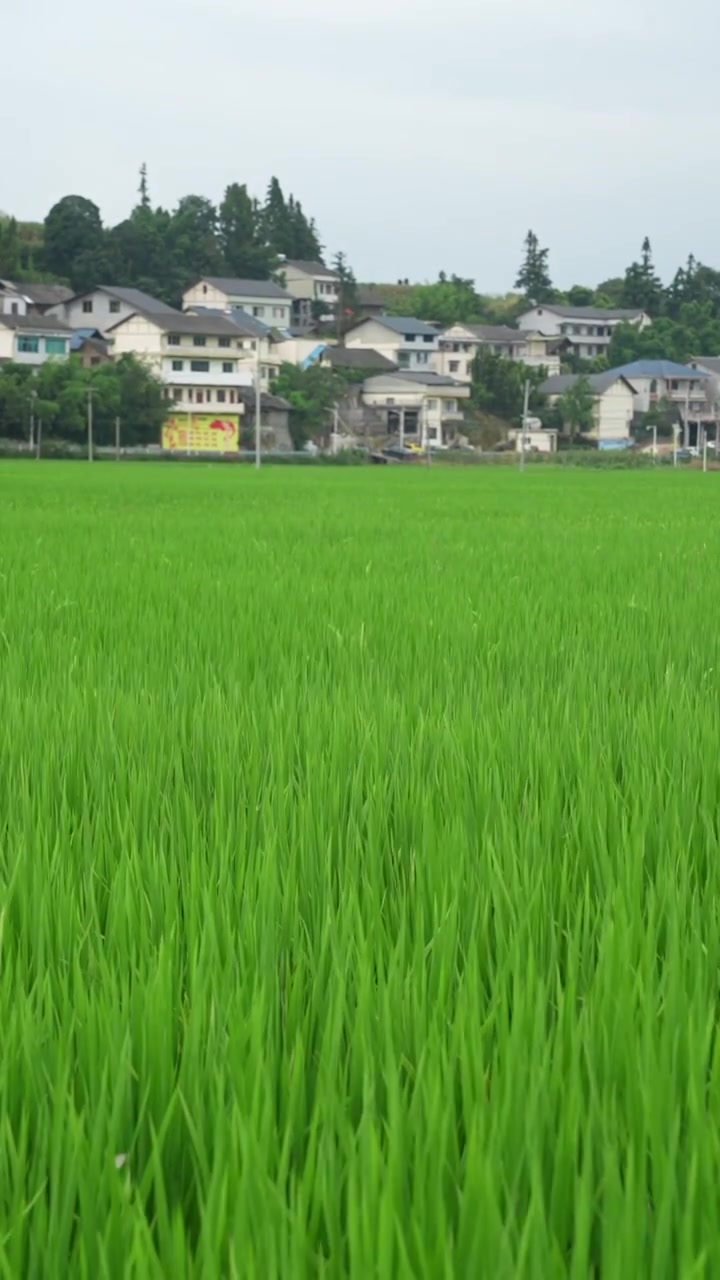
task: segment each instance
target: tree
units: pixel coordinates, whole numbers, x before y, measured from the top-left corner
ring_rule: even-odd
[[[293,230],[287,204],[279,180],[272,176],[267,192],[262,214],[262,227],[265,240],[275,255],[294,256]]]
[[[568,304],[575,306],[592,306],[595,302],[595,290],[589,286],[575,285],[569,289],[566,295]]]
[[[140,180],[138,192],[140,198],[139,205],[141,209],[149,210],[151,206],[150,202],[148,186],[148,176],[147,165],[143,163],[140,169]]]
[[[17,220],[13,217],[0,219],[0,277],[14,279],[19,277],[21,269],[21,247]]]
[[[167,231],[167,242],[178,272],[186,287],[200,276],[222,274],[223,260],[218,237],[218,215],[215,207],[210,200],[198,195],[187,195],[181,199],[171,217]]]
[[[557,404],[559,415],[566,433],[571,441],[579,433],[588,431],[592,428],[594,420],[594,397],[588,379],[584,376],[579,376],[560,397]]]
[[[554,293],[548,269],[549,249],[540,249],[538,238],[531,229],[525,239],[525,256],[516,281],[516,287],[522,290],[527,301],[535,304],[552,300]]]
[[[661,311],[663,299],[663,290],[661,282],[654,269],[650,240],[646,235],[642,245],[640,261],[632,263],[626,270],[623,292],[623,306],[629,308],[636,307],[645,311],[648,315],[657,316]]]
[[[43,258],[47,270],[63,278],[69,279],[74,289],[78,287],[76,265],[81,256],[100,250],[103,242],[103,227],[98,207],[86,197],[71,195],[63,198],[52,207],[45,220]]]
[[[340,251],[335,256],[332,266],[339,280],[336,314],[338,338],[341,338],[347,321],[351,320],[357,308],[357,283],[353,272],[347,262],[346,255]]]
[[[259,224],[256,205],[250,197],[245,184],[232,183],[228,186],[219,209],[218,226],[218,239],[226,270],[230,274],[241,278],[263,279],[270,275],[274,263],[272,250],[265,244]]]
[[[333,407],[347,391],[347,384],[340,374],[316,364],[305,369],[284,362],[272,388],[273,392],[289,401],[295,409],[290,416],[290,431],[295,449],[301,449],[307,440],[315,434],[326,432],[330,426]]]
[[[471,401],[474,407],[509,421],[519,420],[522,415],[525,383],[529,381],[531,385],[530,409],[536,408],[538,401],[538,389],[548,372],[542,368],[534,369],[495,353],[487,347],[481,347],[473,364],[471,392]]]

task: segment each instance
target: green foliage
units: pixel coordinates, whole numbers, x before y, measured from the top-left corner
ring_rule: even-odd
[[[103,229],[99,209],[92,201],[77,195],[64,197],[52,207],[45,220],[44,231],[43,258],[47,270],[69,280],[73,288],[80,290],[87,287],[85,270],[77,264],[85,262],[87,255],[96,254],[101,249],[103,241]]]
[[[714,354],[720,352],[720,314],[715,313],[710,300],[703,302],[691,302],[680,305],[676,320],[667,316],[661,316],[650,326],[642,330],[632,325],[620,325],[615,329],[609,351],[609,358],[612,366],[621,365],[640,358],[669,359],[684,363],[693,356]]]
[[[228,186],[219,209],[218,222],[219,244],[225,269],[230,275],[250,279],[265,279],[271,274],[275,261],[273,250],[263,241],[256,207],[248,192],[246,184],[233,183]]]
[[[537,235],[530,229],[525,240],[525,255],[516,280],[516,287],[522,290],[527,302],[534,304],[552,301],[555,296],[548,269],[549,249],[540,247]]]
[[[542,403],[537,388],[547,378],[546,370],[530,368],[520,362],[510,360],[485,348],[481,348],[473,364],[473,375],[471,391],[471,404],[477,409],[501,418],[508,422],[518,422],[522,415],[525,383],[529,381],[531,385],[530,411],[535,413]]]
[[[2,908],[0,1115],[0,1271],[4,1277],[189,1280],[710,1280],[720,1274],[717,1020],[720,874],[717,846],[720,652],[716,613],[716,483],[712,475],[625,471],[626,461],[588,454],[603,474],[539,465],[523,478],[514,461],[490,471],[432,468],[197,467],[6,463],[0,466],[0,777]]]
[[[651,245],[648,236],[643,241],[640,261],[632,263],[626,271],[622,297],[622,307],[636,307],[643,310],[652,318],[660,313],[663,303],[663,286],[653,266]]]
[[[594,396],[586,376],[580,376],[559,398],[556,407],[565,432],[572,439],[580,433],[589,431],[593,425]]]
[[[339,373],[316,364],[305,369],[284,362],[272,388],[273,392],[289,401],[296,411],[289,415],[289,427],[294,447],[299,450],[313,436],[319,434],[326,435],[332,424],[332,409],[347,391],[348,383]]]
[[[31,408],[36,418],[42,418],[44,438],[54,437],[82,445],[87,438],[87,412],[88,388],[92,388],[93,402],[94,437],[97,444],[111,444],[114,440],[116,415],[121,417],[123,444],[159,443],[162,425],[168,412],[161,386],[140,361],[128,354],[94,369],[85,369],[77,359],[47,361],[34,373],[24,366],[8,364],[0,367],[0,436],[18,439],[28,439]]]

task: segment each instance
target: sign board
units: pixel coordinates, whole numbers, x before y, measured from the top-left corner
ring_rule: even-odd
[[[229,415],[221,418],[210,414],[178,414],[168,418],[162,430],[162,447],[169,451],[200,452],[216,452],[220,453],[237,452],[239,448],[239,415]]]

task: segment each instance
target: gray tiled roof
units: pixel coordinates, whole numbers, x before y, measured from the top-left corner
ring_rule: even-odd
[[[0,325],[6,328],[41,334],[72,334],[72,329],[63,321],[53,316],[33,315],[0,315]]]
[[[388,372],[393,372],[397,370],[397,364],[373,348],[365,347],[350,348],[339,346],[328,345],[323,352],[322,359],[333,367],[343,368],[384,370]]]
[[[439,336],[439,331],[437,327],[413,317],[382,315],[361,322],[361,324],[376,324],[381,325],[400,335],[411,334],[415,336]]]
[[[165,332],[186,335],[233,337],[237,338],[240,332],[239,326],[226,315],[213,313],[193,314],[177,312],[165,313],[149,313],[143,310],[138,311]],[[108,328],[107,332],[112,332],[127,322],[127,318]]]
[[[573,386],[584,376],[592,392],[601,395],[619,380],[625,381],[635,391],[628,379],[619,370],[611,370],[600,373],[585,375],[577,374],[553,375],[540,385],[538,389],[544,395],[558,395],[562,394]]]
[[[211,277],[207,276],[202,278],[192,287],[196,288],[198,284],[206,283],[229,295],[241,296],[291,302],[291,296],[287,291],[273,281],[265,280],[255,280],[226,277]]]
[[[286,259],[280,263],[279,272],[285,266],[291,266],[310,275],[320,277],[331,280],[339,280],[337,273],[328,268],[321,261],[304,260]]]
[[[527,310],[544,310],[563,318],[583,320],[609,321],[614,320],[630,320],[644,314],[643,308],[606,309],[589,306],[575,306],[560,304],[543,303]]]

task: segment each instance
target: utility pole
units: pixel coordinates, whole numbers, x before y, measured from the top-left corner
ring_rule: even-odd
[[[255,383],[255,466],[258,470],[261,465],[261,378],[260,351],[260,341],[258,337],[256,352]]]
[[[524,393],[523,410],[521,432],[520,469],[524,471],[525,465],[525,447],[526,427],[529,407],[530,381],[526,379],[524,389]]]
[[[656,464],[657,462],[657,425],[654,424],[652,427],[653,439],[653,463]]]
[[[707,472],[707,458],[708,448],[707,433],[705,430],[703,433],[703,472]]]
[[[30,449],[32,450],[34,446],[34,440],[35,410],[35,406],[37,398],[37,392],[33,389],[30,393],[30,437],[29,441]]]
[[[42,426],[42,420],[40,417],[38,420],[37,443],[36,456],[36,460],[40,460],[41,454]]]
[[[115,422],[115,451],[116,461],[119,461],[120,457],[120,417],[116,415]]]
[[[680,428],[678,424],[674,422],[673,427],[673,467],[677,468],[677,455],[678,437]]]
[[[94,390],[92,386],[88,386],[87,395],[87,426],[88,448],[88,462],[94,461],[93,417],[93,398]]]
[[[687,381],[686,386],[685,415],[683,445],[686,450],[689,446],[690,442],[689,426],[690,408],[690,385]]]

